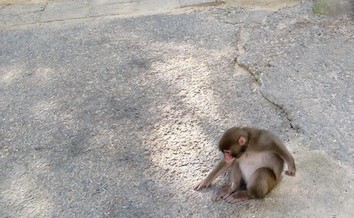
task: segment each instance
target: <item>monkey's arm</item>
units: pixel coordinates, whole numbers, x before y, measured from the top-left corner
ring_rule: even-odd
[[[222,173],[226,171],[232,164],[234,160],[230,161],[227,161],[223,159],[223,160],[219,162],[217,166],[213,168],[213,169],[206,178],[195,187],[194,186],[194,190],[200,190],[209,186],[210,186],[211,182],[216,178]]]
[[[242,172],[240,168],[238,163],[235,161],[233,165],[232,165],[230,181],[231,183],[230,187],[230,191],[232,192],[239,188],[241,183],[242,176]]]
[[[284,144],[280,141],[276,140],[275,145],[276,149],[275,149],[277,154],[287,163],[288,169],[289,170],[285,171],[285,174],[291,176],[295,176],[296,171],[295,162],[293,157],[289,151],[287,149]]]
[[[230,185],[228,185],[219,190],[216,194],[213,199],[213,201],[218,201],[222,199],[226,199],[229,196],[235,191],[240,188],[241,181],[242,179],[242,173],[240,168],[237,162],[235,160],[231,168],[230,181]]]

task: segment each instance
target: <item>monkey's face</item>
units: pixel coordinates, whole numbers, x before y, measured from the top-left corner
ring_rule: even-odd
[[[235,141],[235,138],[229,138],[223,137],[220,142],[219,145],[219,149],[224,153],[225,159],[226,159],[228,155],[234,157],[234,158],[238,158],[246,151],[247,147],[247,138],[243,136],[239,136]]]
[[[232,160],[234,158],[238,158],[242,156],[242,155],[246,150],[247,146],[245,145],[233,144],[226,149],[222,148],[220,149],[224,154],[224,159],[227,161]]]
[[[247,147],[245,146],[247,145],[232,145],[230,149],[233,157],[238,158],[245,152]]]

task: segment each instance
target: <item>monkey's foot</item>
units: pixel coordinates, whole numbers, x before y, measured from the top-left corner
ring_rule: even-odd
[[[296,170],[292,169],[291,170],[285,171],[285,174],[289,176],[295,176],[295,174]]]
[[[252,198],[248,195],[247,191],[240,191],[235,193],[234,193],[228,196],[225,200],[226,202],[231,203],[235,203],[248,200]]]
[[[232,188],[230,187],[232,186],[228,185],[226,186],[225,186],[218,191],[213,198],[213,202],[214,200],[215,202],[221,200],[221,199],[225,199],[234,191],[230,189]]]

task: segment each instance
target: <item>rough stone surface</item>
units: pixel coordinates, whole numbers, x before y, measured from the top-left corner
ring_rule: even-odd
[[[26,2],[22,0],[0,0],[0,26],[14,26],[26,24],[42,23],[67,20],[90,18],[104,16],[125,16],[143,14],[155,14],[165,12],[165,13],[177,8],[186,7],[196,5],[217,4],[221,3],[214,0],[195,0],[191,1],[175,0],[74,0],[34,0]]]
[[[352,17],[354,14],[354,1],[352,0],[315,0],[315,3],[313,7],[313,10],[315,13],[327,15],[337,15],[350,14]]]
[[[354,101],[352,55],[354,51],[353,20],[349,17],[326,17],[313,14],[311,2],[304,3],[276,11],[266,10],[251,10],[227,6],[177,10],[173,13],[125,18],[112,16],[104,16],[92,19],[74,19],[68,15],[62,22],[40,22],[28,26],[24,20],[14,26],[10,23],[1,28],[0,81],[0,217],[226,217],[230,216],[255,217],[353,217],[354,194],[353,153]],[[268,129],[280,136],[294,155],[298,169],[296,177],[285,176],[279,186],[264,199],[231,205],[224,202],[211,202],[211,195],[226,182],[227,175],[215,181],[211,188],[198,192],[192,190],[193,186],[202,179],[220,158],[216,145],[223,131],[234,125],[251,126]],[[1,9],[1,20],[7,10],[7,6]],[[23,6],[23,10],[32,10],[33,5]]]
[[[300,131],[310,139],[312,148],[323,148],[335,157],[354,165],[354,150],[353,146],[354,138],[354,79],[353,75],[354,63],[350,58],[354,51],[353,22],[349,19],[316,19],[316,16],[309,16],[310,12],[306,6],[285,10],[281,13],[275,13],[268,16],[267,21],[259,25],[259,28],[247,27],[243,31],[246,43],[243,45],[244,53],[238,60],[239,64],[248,69],[250,73],[259,78],[262,93],[273,102],[285,110],[292,126]]]

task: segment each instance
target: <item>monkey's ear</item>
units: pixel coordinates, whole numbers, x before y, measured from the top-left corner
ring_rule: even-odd
[[[240,145],[245,145],[247,141],[246,137],[242,136],[241,135],[238,141]]]

